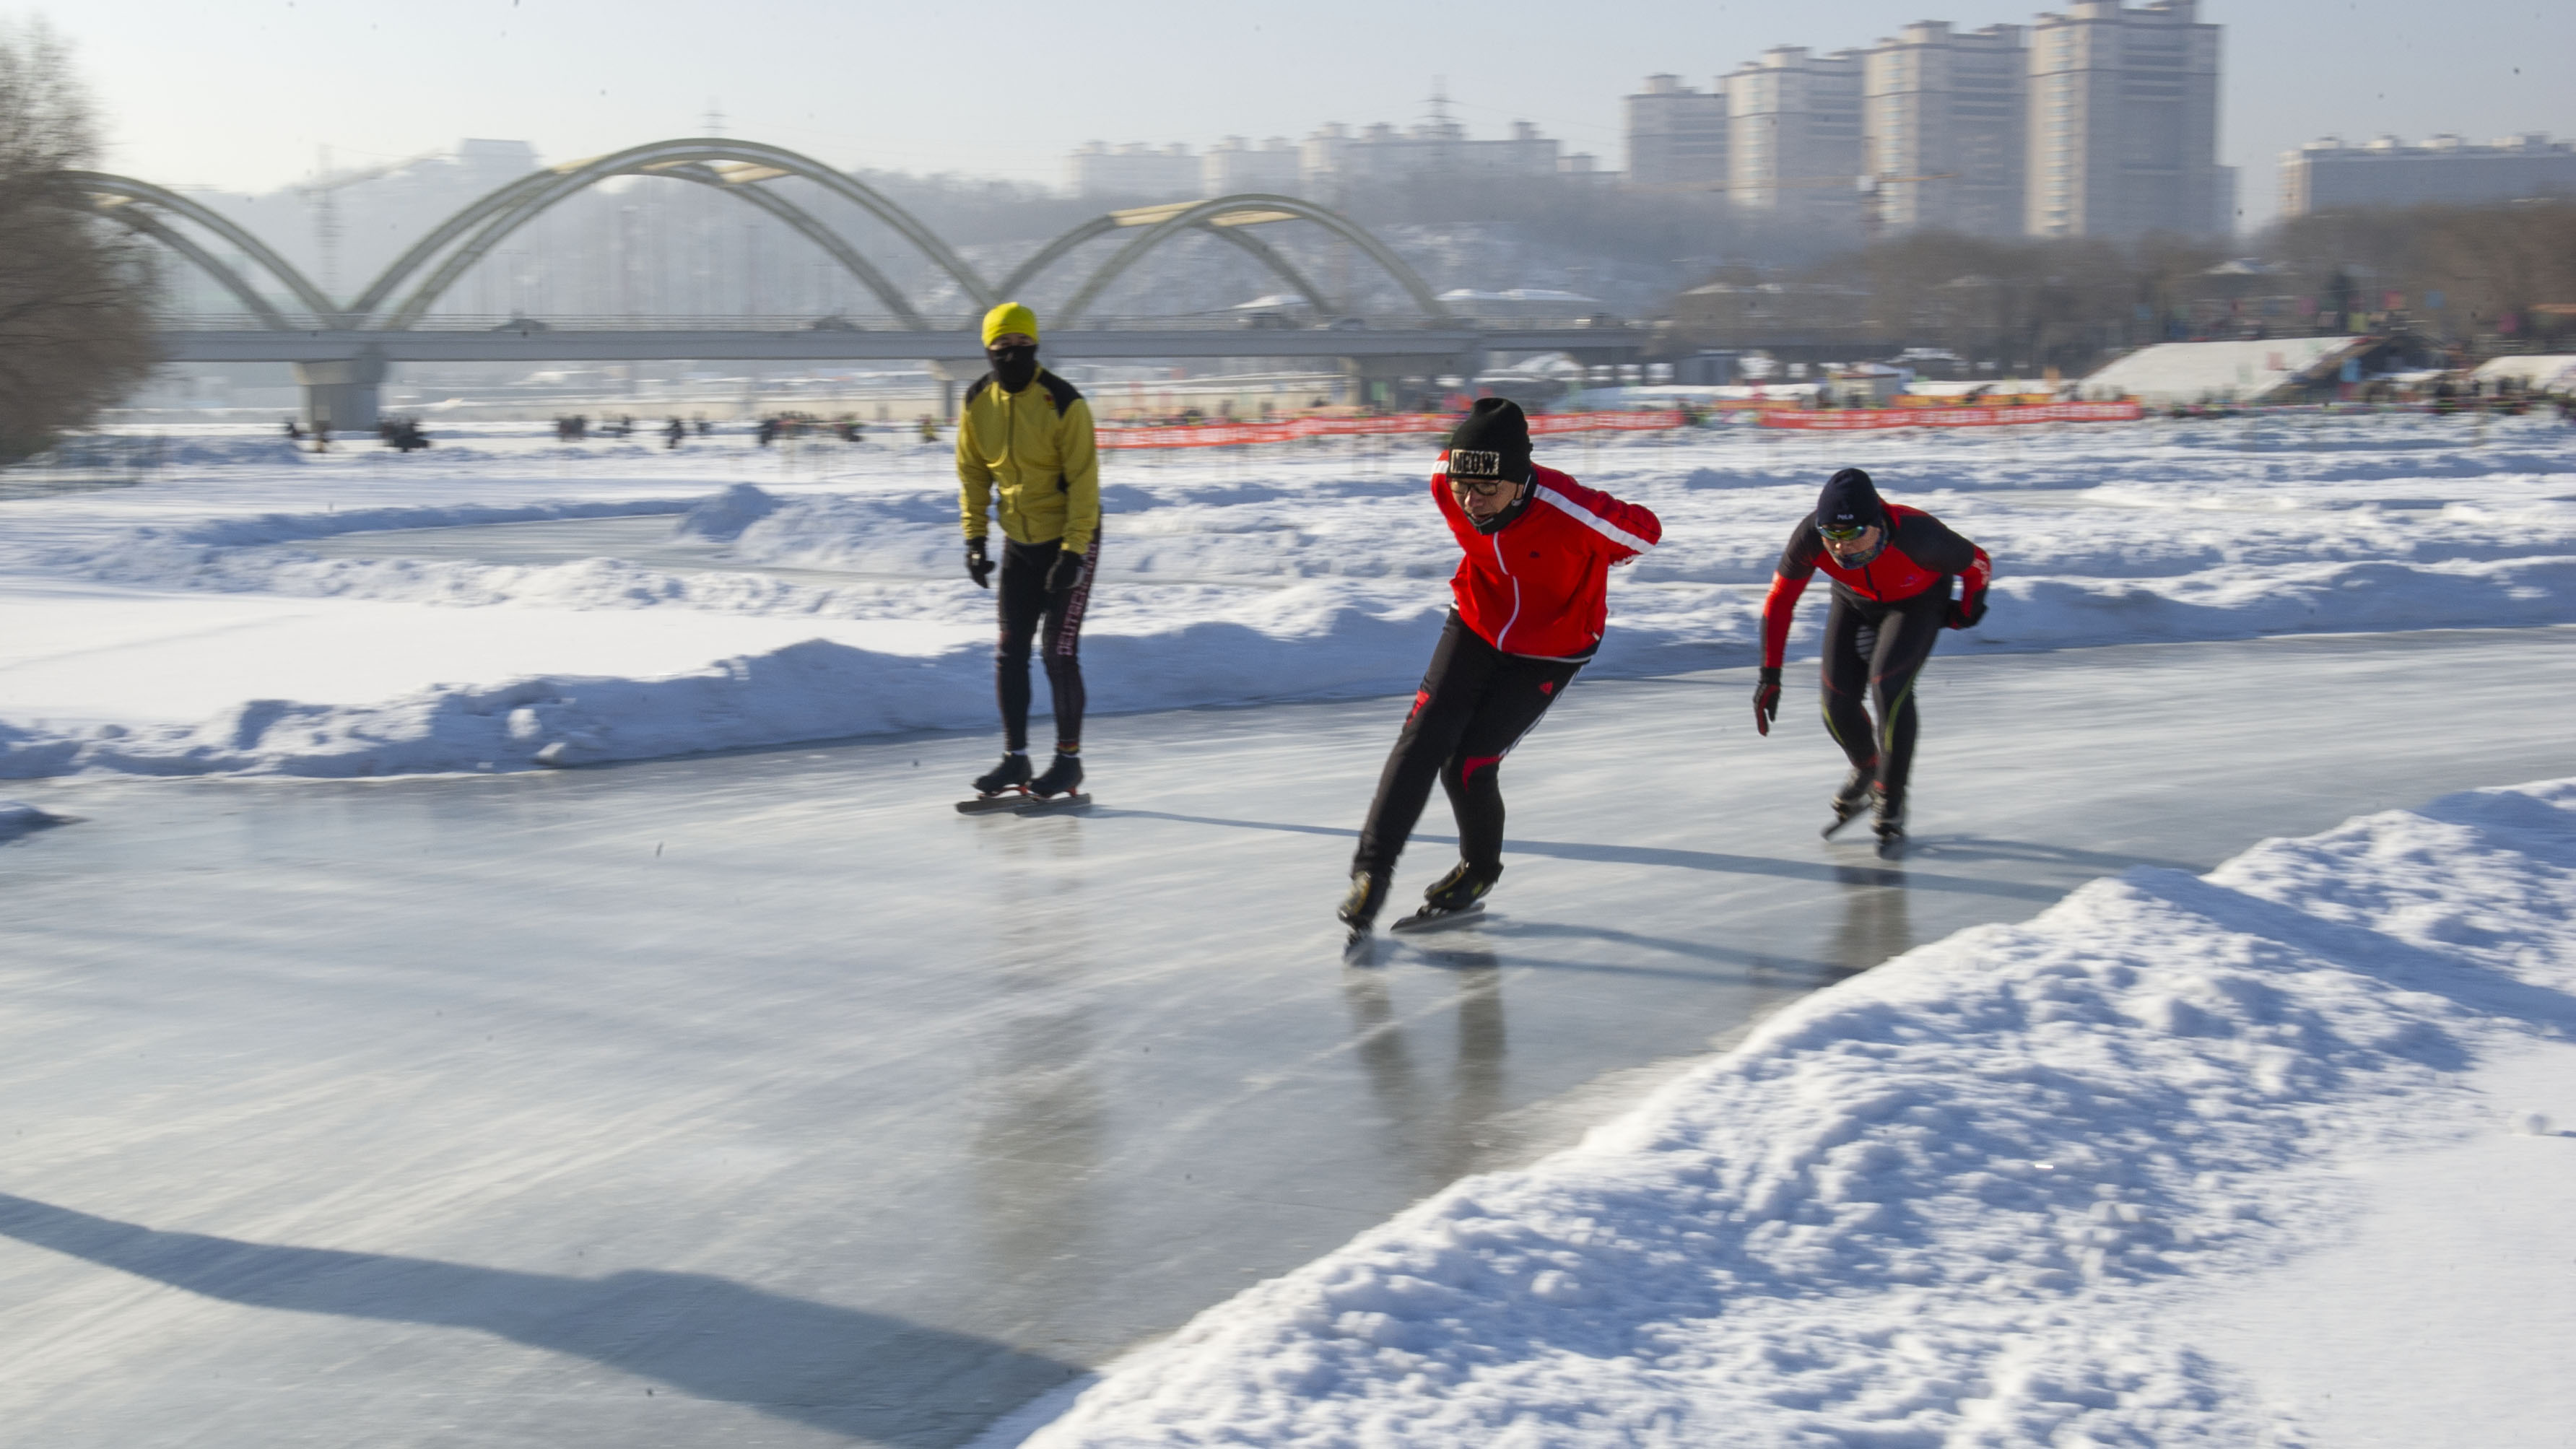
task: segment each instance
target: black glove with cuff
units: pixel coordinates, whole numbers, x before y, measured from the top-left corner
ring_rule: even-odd
[[[1062,593],[1073,589],[1081,583],[1085,572],[1084,560],[1081,555],[1061,549],[1050,566],[1045,579],[1045,590],[1050,593]]]
[[[1965,599],[1951,602],[1946,613],[1946,626],[1957,631],[1973,627],[1980,622],[1987,612],[1987,599],[1985,590],[1981,590]]]
[[[987,557],[985,540],[979,537],[968,540],[966,547],[966,570],[969,576],[979,588],[990,588],[989,577],[995,565]]]
[[[1761,667],[1754,698],[1754,706],[1757,729],[1760,734],[1767,736],[1771,723],[1776,720],[1781,694],[1781,668],[1776,666]]]

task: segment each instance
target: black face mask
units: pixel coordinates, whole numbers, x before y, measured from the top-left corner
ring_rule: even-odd
[[[1005,391],[1015,393],[1027,387],[1034,379],[1038,370],[1036,345],[1031,345],[986,348],[987,356],[997,381]]]

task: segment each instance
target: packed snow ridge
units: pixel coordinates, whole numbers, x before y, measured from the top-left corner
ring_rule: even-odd
[[[742,447],[666,453],[625,442],[567,446],[469,434],[422,458],[281,452],[266,440],[194,440],[169,478],[129,490],[12,502],[0,548],[0,610],[14,588],[35,608],[81,608],[66,589],[186,621],[211,595],[336,614],[360,640],[393,608],[417,634],[377,637],[366,678],[401,657],[454,660],[439,620],[473,608],[586,619],[584,638],[671,639],[677,617],[732,631],[740,647],[673,658],[653,672],[575,668],[457,674],[424,662],[405,688],[348,699],[245,688],[219,707],[113,708],[14,697],[0,656],[0,778],[96,771],[337,776],[530,767],[988,723],[990,597],[961,576],[953,478],[943,449],[910,445],[753,457]],[[2576,462],[2557,423],[2396,417],[2075,426],[2040,437],[1777,437],[1742,429],[1548,443],[1548,460],[1661,515],[1666,542],[1613,579],[1611,632],[1593,674],[1638,675],[1752,663],[1760,598],[1783,540],[1834,466],[1868,466],[1891,497],[1931,508],[1997,560],[1992,614],[1944,649],[2015,650],[2310,632],[2576,623]],[[1113,460],[1104,490],[1104,561],[1083,644],[1095,711],[1397,693],[1410,687],[1438,629],[1456,549],[1422,495],[1432,450],[1332,442],[1212,456]],[[422,550],[418,530],[620,522],[625,530],[594,550],[532,560]],[[262,673],[250,645],[202,628],[208,667],[238,649],[246,682]],[[123,623],[96,650],[132,648]]]
[[[2521,1130],[2538,1153],[2576,1151],[2570,1135],[2481,1099],[2470,1078],[2483,1063],[2533,1047],[2576,1053],[2576,779],[2461,795],[2255,848],[2204,877],[2146,868],[2087,886],[2025,925],[1971,929],[1802,1000],[1573,1150],[1524,1170],[1463,1180],[1324,1258],[1212,1309],[1090,1388],[1030,1449],[1197,1445],[2244,1445],[2328,1443],[2189,1329],[2194,1303],[2333,1239],[2356,1210],[2346,1160]],[[2497,1344],[2537,1381],[2559,1374],[2556,1342]],[[2405,1372],[2406,1336],[2390,1331],[2391,1370]]]

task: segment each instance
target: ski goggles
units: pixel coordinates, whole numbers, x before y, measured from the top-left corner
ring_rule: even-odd
[[[1819,523],[1817,527],[1818,532],[1827,540],[1835,542],[1849,542],[1857,539],[1872,526],[1868,524],[1830,525]]]

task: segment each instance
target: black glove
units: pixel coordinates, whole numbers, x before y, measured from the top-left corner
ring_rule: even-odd
[[[1947,609],[1946,626],[1957,631],[1973,627],[1980,622],[1987,612],[1987,600],[1985,591],[1981,590],[1965,599],[1951,602]]]
[[[990,588],[989,576],[994,566],[987,557],[985,541],[981,538],[968,539],[966,550],[966,571],[978,588]]]
[[[1082,556],[1067,550],[1060,550],[1049,569],[1045,581],[1045,590],[1050,593],[1060,593],[1070,591],[1082,582],[1086,570]]]
[[[1767,736],[1771,722],[1776,721],[1781,693],[1781,668],[1774,666],[1760,668],[1754,699],[1755,715],[1758,733]]]

